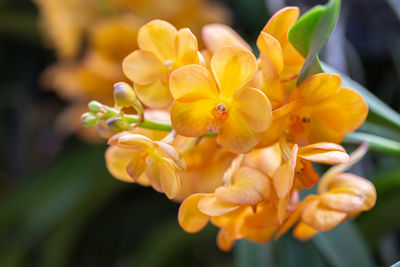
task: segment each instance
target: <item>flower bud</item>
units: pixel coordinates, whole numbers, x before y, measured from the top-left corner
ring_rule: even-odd
[[[96,101],[93,101],[89,102],[88,106],[89,110],[93,113],[98,113],[102,107],[103,106],[100,102]]]
[[[114,85],[114,99],[116,106],[121,107],[128,107],[133,106],[136,100],[136,96],[131,86],[124,82],[119,82],[115,84]]]
[[[90,128],[95,127],[98,123],[99,122],[97,117],[91,113],[84,113],[81,118],[81,122],[83,127],[86,128]]]
[[[128,121],[123,118],[119,116],[115,116],[113,117],[107,121],[107,125],[110,130],[116,132],[124,131],[129,130],[133,127],[132,126]]]

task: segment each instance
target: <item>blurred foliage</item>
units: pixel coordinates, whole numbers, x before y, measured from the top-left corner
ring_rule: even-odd
[[[54,52],[43,47],[37,25],[37,11],[31,2],[23,0],[0,0],[0,116],[2,123],[0,130],[1,143],[0,184],[0,266],[233,266],[388,266],[400,260],[400,167],[400,158],[388,156],[377,152],[370,153],[353,171],[371,179],[377,188],[378,200],[375,208],[327,233],[322,233],[306,243],[295,240],[288,234],[278,241],[267,244],[257,245],[244,241],[238,242],[233,253],[221,253],[215,246],[216,229],[210,226],[199,234],[189,235],[180,229],[176,220],[178,204],[167,201],[165,197],[149,189],[116,181],[105,170],[103,154],[106,146],[83,144],[74,137],[65,137],[56,132],[53,127],[57,114],[65,104],[50,92],[46,92],[39,86],[38,77],[45,67],[55,60]],[[362,134],[351,143],[369,139],[368,134],[380,134],[385,139],[371,140],[370,144],[389,141],[387,148],[395,151],[400,141],[398,112],[400,105],[400,60],[399,51],[400,37],[399,6],[397,1],[373,1],[353,0],[343,2],[340,20],[343,43],[339,43],[339,39],[331,40],[345,60],[335,64],[329,61],[329,50],[323,51],[321,59],[353,78],[380,98],[381,102],[369,102],[371,113],[367,123],[361,129]],[[317,4],[324,4],[324,1],[300,0],[287,1],[268,0],[226,0],[236,16],[234,27],[252,43],[271,14],[276,11],[265,7],[278,7],[282,5],[300,5],[302,12]],[[370,94],[368,90],[364,96],[368,101]]]

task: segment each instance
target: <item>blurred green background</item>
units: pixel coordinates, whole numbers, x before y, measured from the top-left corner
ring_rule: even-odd
[[[41,72],[56,59],[54,51],[45,47],[37,24],[38,12],[34,4],[26,0],[0,0],[0,114],[1,118],[0,169],[0,266],[175,266],[378,266],[388,266],[400,260],[400,157],[371,152],[352,171],[373,181],[377,189],[378,199],[375,208],[327,233],[321,233],[310,241],[303,243],[295,240],[288,234],[278,241],[260,246],[240,241],[232,253],[219,252],[215,244],[216,229],[210,226],[196,235],[187,234],[179,228],[177,221],[178,204],[168,201],[165,196],[150,189],[117,181],[108,174],[104,162],[105,145],[86,144],[75,136],[62,136],[54,128],[56,117],[67,104],[53,93],[40,87],[38,80]],[[323,60],[362,84],[394,109],[400,111],[400,0],[348,0],[343,1],[341,15],[337,26],[321,56]],[[252,44],[271,14],[286,5],[298,5],[303,13],[316,4],[324,4],[324,1],[244,0],[221,0],[234,14],[233,27]],[[400,129],[379,133],[400,142]]]

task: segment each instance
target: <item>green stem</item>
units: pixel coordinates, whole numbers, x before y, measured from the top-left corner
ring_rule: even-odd
[[[400,142],[389,139],[382,137],[366,133],[360,132],[354,132],[349,134],[345,137],[345,138],[343,142],[349,144],[359,144],[363,142],[367,142],[371,150],[387,154],[396,156],[400,156]]]

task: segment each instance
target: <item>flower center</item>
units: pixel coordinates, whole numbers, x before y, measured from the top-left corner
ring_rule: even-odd
[[[165,67],[169,70],[172,70],[173,66],[173,61],[171,60],[166,60],[164,63]]]
[[[222,104],[218,104],[216,107],[217,111],[221,114],[225,113],[227,111],[227,107],[223,104],[221,103]]]

